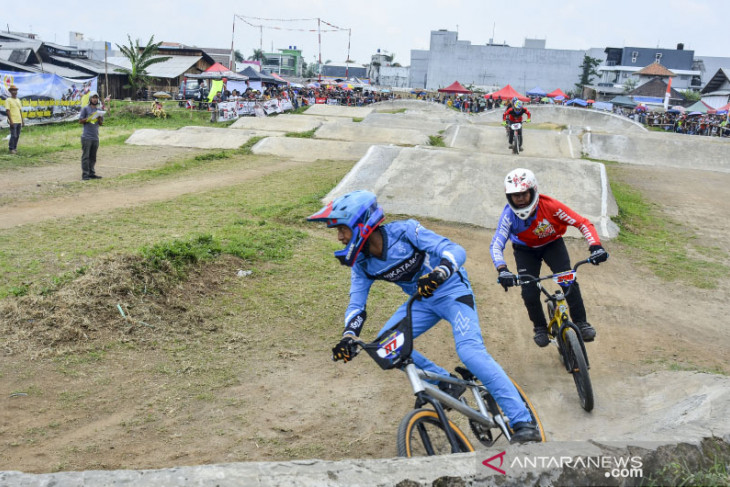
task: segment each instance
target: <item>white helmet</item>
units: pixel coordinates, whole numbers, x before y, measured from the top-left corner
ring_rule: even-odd
[[[506,197],[509,205],[518,218],[525,220],[529,218],[538,203],[539,197],[537,180],[533,172],[527,169],[517,168],[510,172],[504,180]],[[510,195],[516,193],[521,193],[526,191],[530,191],[530,201],[528,205],[519,208],[515,206]]]

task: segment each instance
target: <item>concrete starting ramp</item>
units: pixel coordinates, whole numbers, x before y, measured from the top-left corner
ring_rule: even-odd
[[[240,147],[254,136],[269,135],[265,132],[250,130],[230,130],[226,128],[220,128],[193,126],[187,126],[177,130],[137,129],[125,142],[131,145],[162,146],[167,146],[209,149],[235,149]]]
[[[506,174],[517,166],[528,165],[538,176],[540,191],[555,197],[593,222],[602,238],[614,238],[619,231],[610,218],[619,212],[609,186],[603,164],[580,160],[573,161],[568,165],[561,160],[542,158],[531,158],[527,162],[509,155],[499,157],[481,153],[423,147],[410,148],[373,146],[324,200],[329,201],[345,193],[359,189],[367,189],[378,195],[379,202],[387,213],[412,215],[466,223],[494,229],[505,203],[503,180]],[[568,235],[579,237],[579,232],[570,226]],[[559,172],[553,169],[560,166]]]

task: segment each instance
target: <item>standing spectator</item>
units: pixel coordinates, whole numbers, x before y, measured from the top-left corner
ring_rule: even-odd
[[[24,119],[22,113],[22,106],[20,101],[17,97],[18,87],[14,84],[9,87],[10,97],[5,100],[5,104],[6,112],[10,129],[9,150],[9,154],[17,154],[17,145],[20,135],[22,126],[24,126]]]
[[[99,126],[103,125],[103,118],[104,112],[100,112],[98,107],[99,103],[99,98],[98,93],[94,91],[89,94],[89,104],[83,107],[79,115],[79,123],[83,125],[83,130],[81,138],[82,152],[81,167],[82,165],[82,180],[101,179],[102,177],[95,174],[95,167],[99,142]]]

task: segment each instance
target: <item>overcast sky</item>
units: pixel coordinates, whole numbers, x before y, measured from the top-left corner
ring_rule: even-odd
[[[458,32],[459,40],[484,45],[492,38],[497,42],[521,48],[525,38],[546,39],[546,48],[583,50],[594,47],[657,47],[674,49],[680,42],[700,56],[730,57],[730,0],[593,0],[553,2],[538,0],[491,1],[487,0],[370,0],[359,1],[305,0],[208,0],[167,2],[131,0],[116,3],[37,0],[4,2],[0,14],[0,29],[36,33],[44,40],[69,45],[69,31],[82,32],[86,39],[108,41],[114,44],[127,44],[127,34],[145,44],[153,34],[156,41],[178,42],[201,47],[230,48],[231,44],[247,58],[262,43],[265,52],[293,46],[301,49],[307,62],[315,61],[318,55],[317,18],[342,29],[351,29],[350,58],[363,65],[378,48],[396,55],[394,61],[409,66],[411,49],[428,49],[432,30],[445,29]],[[347,57],[348,31],[322,32],[322,62],[343,63]],[[278,20],[236,19],[235,15]],[[322,30],[334,30],[331,26],[321,23]],[[295,21],[289,19],[315,19]]]

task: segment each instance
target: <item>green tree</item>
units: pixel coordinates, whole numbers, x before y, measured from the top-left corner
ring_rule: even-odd
[[[253,51],[253,55],[248,58],[248,60],[256,61],[260,61],[261,62],[265,60],[264,52],[260,49],[254,49]]]
[[[681,92],[684,97],[687,101],[690,101],[695,102],[700,100],[701,98],[701,93],[687,89]]]
[[[576,90],[575,90],[579,95],[582,94],[583,87],[591,84],[593,77],[599,75],[595,68],[602,63],[600,59],[590,57],[586,54],[580,67],[581,71],[581,75],[578,83],[575,84]]]
[[[131,88],[135,93],[143,86],[150,84],[151,79],[147,72],[147,68],[152,65],[158,63],[165,62],[171,58],[171,56],[157,56],[158,49],[162,42],[154,43],[154,35],[151,36],[146,46],[142,47],[138,38],[133,42],[128,34],[129,45],[120,46],[118,43],[116,46],[129,61],[132,67],[128,68],[118,68],[114,71],[128,75],[129,84],[124,85],[124,88]]]
[[[245,59],[242,53],[238,50],[234,50],[234,58],[236,62],[241,62]]]
[[[637,80],[634,78],[628,78],[623,84],[623,93],[625,94],[629,93],[635,89],[637,85]]]

